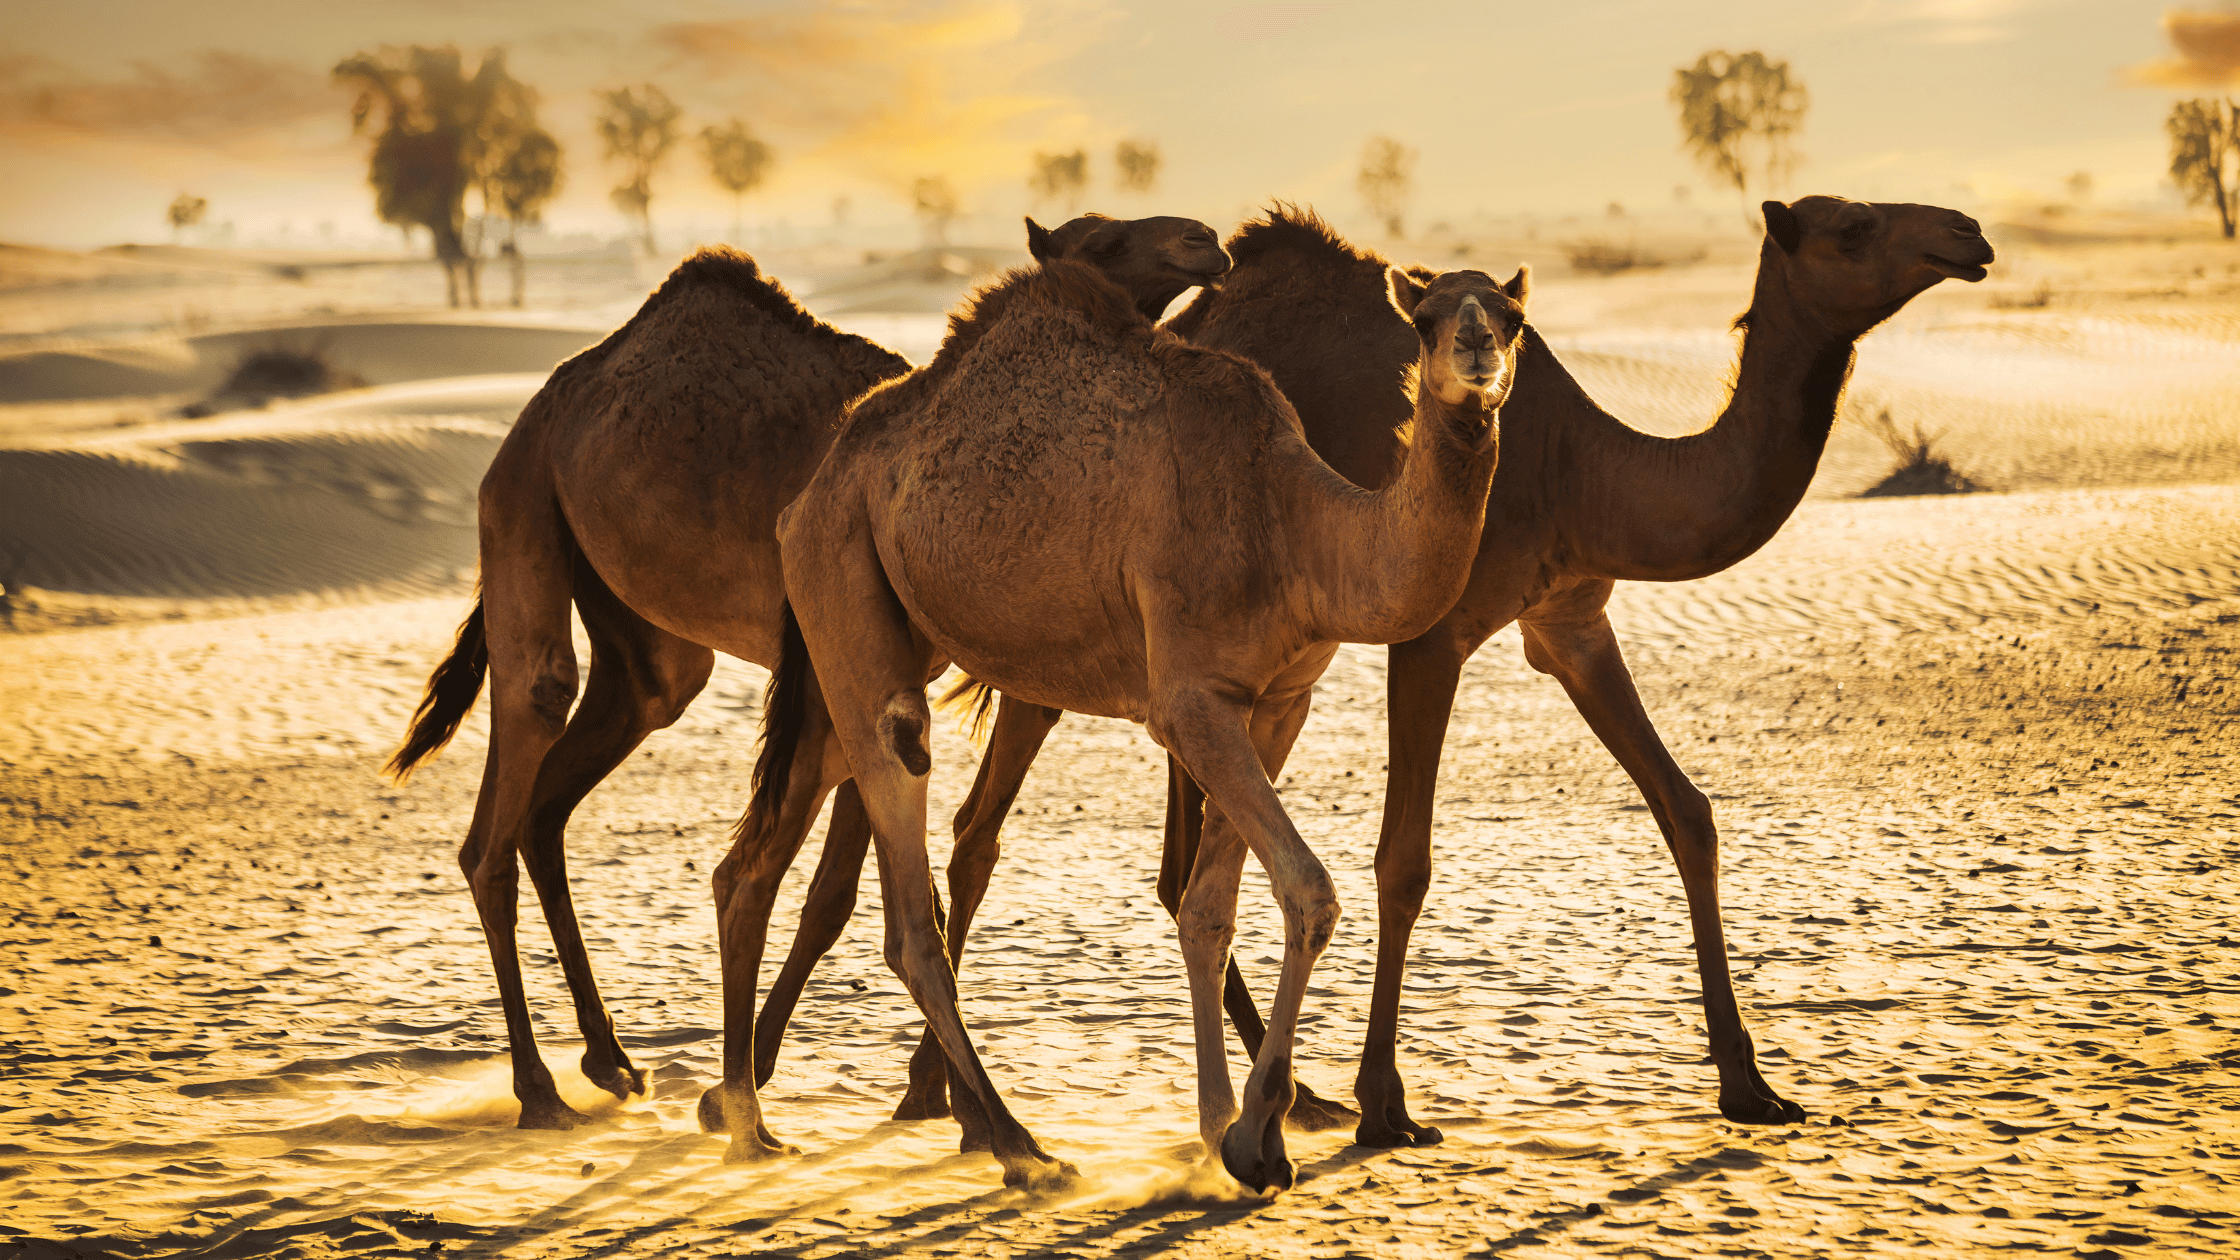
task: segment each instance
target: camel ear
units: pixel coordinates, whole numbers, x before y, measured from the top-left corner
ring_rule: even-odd
[[[1039,263],[1045,263],[1055,256],[1053,245],[1052,234],[1037,223],[1030,216],[1025,218],[1028,247],[1031,256]]]
[[[1803,232],[1802,224],[1793,211],[1786,204],[1768,199],[1761,207],[1768,234],[1785,252],[1794,253],[1800,244]]]
[[[1513,278],[1502,286],[1504,292],[1521,306],[1525,305],[1530,288],[1530,265],[1520,265],[1519,270]]]
[[[1412,320],[1414,312],[1427,291],[1427,287],[1405,272],[1397,268],[1389,268],[1388,275],[1390,295],[1395,306],[1403,316]]]

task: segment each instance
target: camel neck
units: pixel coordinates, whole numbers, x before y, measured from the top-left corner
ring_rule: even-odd
[[[1854,358],[1856,337],[1829,327],[1792,294],[1784,255],[1769,241],[1761,265],[1729,401],[1711,428],[1681,438],[1659,438],[1631,429],[1589,405],[1566,439],[1567,484],[1587,474],[1593,483],[1555,505],[1565,518],[1570,567],[1584,575],[1633,580],[1686,580],[1722,570],[1754,553],[1780,529],[1809,487],[1826,444]]]
[[[1394,643],[1420,635],[1451,608],[1466,584],[1484,523],[1487,496],[1498,453],[1498,416],[1474,400],[1457,407],[1442,403],[1420,387],[1406,447],[1394,476],[1378,491],[1366,491],[1344,481],[1316,458],[1320,491],[1306,498],[1313,506],[1294,533],[1314,559],[1308,567],[1320,604],[1313,621],[1325,642]]]

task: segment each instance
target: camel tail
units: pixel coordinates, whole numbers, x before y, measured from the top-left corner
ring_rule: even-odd
[[[460,627],[454,649],[434,671],[412,721],[406,738],[384,770],[396,783],[404,783],[421,763],[434,756],[451,740],[480,693],[489,665],[483,601],[479,592],[472,610]]]
[[[796,752],[809,715],[809,688],[815,672],[790,600],[782,606],[780,654],[767,689],[758,757],[751,776],[750,806],[735,830],[740,839],[774,827],[785,801]]]
[[[965,675],[937,699],[936,707],[958,713],[961,724],[976,745],[983,745],[997,695],[992,685]]]

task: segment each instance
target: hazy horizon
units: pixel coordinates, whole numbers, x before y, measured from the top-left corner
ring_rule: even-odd
[[[774,146],[777,164],[748,205],[749,221],[828,225],[841,196],[858,226],[906,222],[910,179],[943,173],[981,223],[1067,207],[1033,202],[1024,183],[1033,151],[1088,149],[1091,184],[1080,208],[1183,213],[1221,223],[1274,197],[1312,203],[1344,224],[1366,222],[1352,180],[1365,140],[1387,134],[1419,150],[1410,227],[1486,214],[1672,209],[1680,201],[1719,216],[1738,205],[1683,154],[1667,91],[1674,70],[1709,49],[1757,49],[1787,62],[1811,92],[1796,177],[1774,195],[1815,192],[1982,207],[2060,200],[2072,172],[2090,173],[2099,205],[2174,207],[2161,122],[2172,101],[2201,88],[2142,84],[2139,68],[2171,57],[2161,2],[2062,0],[1865,0],[1833,6],[1658,0],[1602,0],[1549,11],[1512,3],[1456,12],[1422,2],[1380,6],[1369,23],[1341,4],[976,0],[844,7],[654,0],[627,16],[577,0],[397,4],[346,13],[263,0],[215,6],[101,0],[29,11],[0,51],[0,155],[17,175],[0,196],[0,240],[71,247],[167,237],[161,211],[176,192],[199,193],[243,241],[290,231],[298,240],[394,238],[373,216],[362,140],[350,135],[348,92],[328,81],[333,64],[356,51],[413,43],[508,48],[515,75],[541,91],[543,120],[567,150],[567,187],[546,216],[553,232],[623,233],[590,124],[594,89],[652,81],[686,108],[685,131],[740,116]],[[729,223],[732,209],[688,141],[654,184],[656,228]],[[1158,190],[1147,196],[1111,192],[1111,148],[1122,137],[1157,141],[1165,157]]]

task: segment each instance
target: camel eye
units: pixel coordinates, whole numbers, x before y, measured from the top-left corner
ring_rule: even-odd
[[[1878,226],[1877,221],[1871,217],[1853,221],[1845,226],[1840,233],[1840,239],[1844,249],[1855,248],[1867,242],[1874,234]]]

